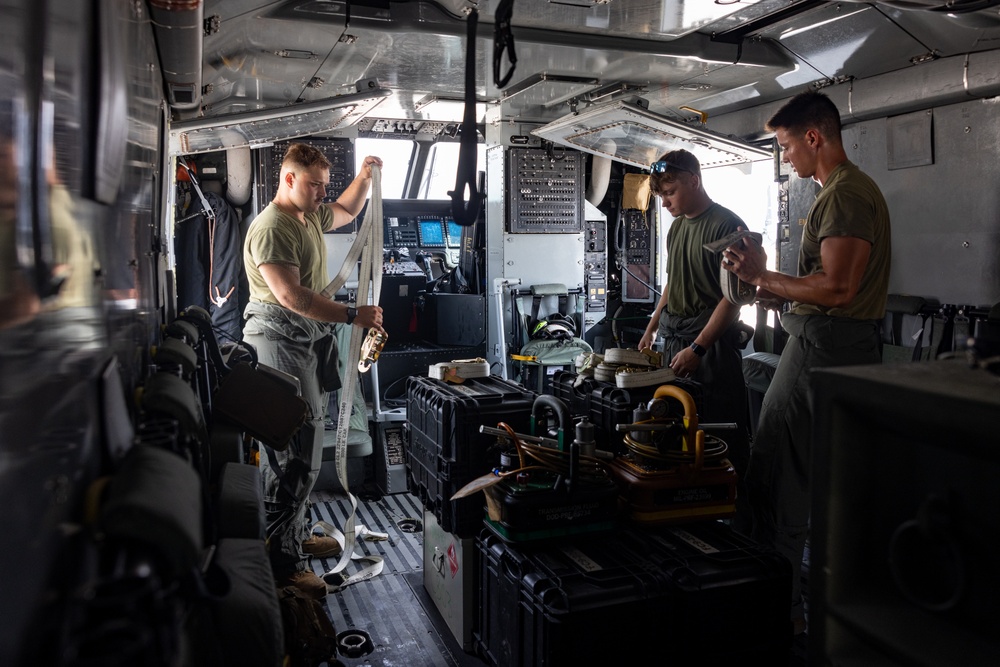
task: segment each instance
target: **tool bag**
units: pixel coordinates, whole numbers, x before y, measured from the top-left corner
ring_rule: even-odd
[[[279,605],[281,610],[285,650],[289,667],[317,667],[322,664],[342,664],[335,660],[338,648],[336,631],[323,606],[318,600],[311,598],[295,586],[287,586],[279,591]]]

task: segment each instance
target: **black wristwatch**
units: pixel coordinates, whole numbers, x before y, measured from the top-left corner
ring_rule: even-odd
[[[348,306],[346,312],[346,324],[351,325],[355,319],[358,313],[357,308]]]
[[[707,351],[705,347],[702,346],[695,342],[691,343],[690,348],[696,355],[700,357],[704,357]]]

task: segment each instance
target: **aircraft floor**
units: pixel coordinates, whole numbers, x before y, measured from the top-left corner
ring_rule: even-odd
[[[388,495],[366,495],[363,490],[358,497],[357,523],[366,525],[371,530],[388,534],[388,540],[373,542],[361,541],[354,553],[383,556],[385,569],[378,576],[349,586],[325,599],[328,612],[338,633],[348,629],[365,631],[372,639],[373,651],[357,658],[339,657],[346,666],[360,665],[376,667],[480,667],[489,664],[477,656],[464,651],[451,633],[423,586],[423,534],[421,530],[409,531],[411,525],[422,526],[423,508],[419,499],[407,493]],[[313,493],[313,517],[342,528],[352,507],[345,494],[323,491]],[[790,653],[788,667],[805,667],[806,635],[800,635]],[[314,559],[313,568],[320,576],[336,565],[336,559]],[[348,574],[357,570],[350,564]]]
[[[422,526],[423,508],[418,499],[410,494],[397,494],[374,497],[361,493],[355,521],[371,530],[388,534],[388,541],[359,541],[354,553],[382,556],[384,564],[382,573],[371,579],[353,584],[325,598],[329,614],[338,633],[348,629],[365,631],[372,639],[372,653],[355,658],[339,657],[345,665],[370,665],[374,667],[480,667],[485,664],[482,660],[463,651],[448,629],[423,587],[423,534],[421,530],[407,532],[410,525]],[[325,520],[342,529],[351,510],[349,499],[343,493],[315,492],[313,496],[313,518]],[[314,570],[321,575],[336,565],[336,559],[313,559]],[[348,565],[348,575],[358,570],[354,566]]]

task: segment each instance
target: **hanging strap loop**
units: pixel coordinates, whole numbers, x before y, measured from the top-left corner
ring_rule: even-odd
[[[497,89],[502,89],[508,83],[516,68],[517,59],[513,34],[511,28],[512,13],[514,0],[501,0],[497,8],[495,16],[493,70],[494,84]],[[510,68],[505,75],[501,76],[500,72],[503,59],[503,55],[506,50],[507,58],[510,64]]]
[[[455,222],[462,226],[472,226],[478,218],[484,197],[481,188],[477,187],[477,156],[476,91],[475,77],[476,57],[476,31],[478,19],[478,11],[472,9],[467,20],[467,31],[464,117],[462,123],[458,165],[454,190],[447,193],[452,200],[452,216]],[[468,204],[464,198],[467,187],[469,192]]]

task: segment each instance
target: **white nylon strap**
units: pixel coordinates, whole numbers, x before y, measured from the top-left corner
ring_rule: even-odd
[[[374,577],[381,573],[385,564],[380,556],[370,555],[357,555],[352,552],[350,560],[362,565],[361,569],[348,577],[335,568],[325,573],[321,577],[327,585],[328,594],[337,592],[348,586]],[[319,530],[325,535],[334,539],[346,552],[346,544],[347,540],[342,532],[331,524],[324,521],[319,521],[314,524],[312,532]],[[357,525],[354,531],[354,540],[381,541],[389,539],[387,534],[371,531],[363,525]]]
[[[359,258],[363,256],[363,251],[367,244],[377,236],[378,244],[375,248],[379,254],[378,273],[377,278],[380,290],[381,280],[381,254],[384,234],[383,225],[383,209],[381,191],[381,179],[380,168],[376,165],[372,165],[372,192],[362,224],[342,266],[334,278],[321,293],[328,298],[332,298],[345,283]],[[359,303],[363,297],[361,288],[362,276],[359,275]],[[364,270],[365,261],[362,257],[362,270]]]
[[[341,276],[348,275],[357,257],[352,258],[356,248],[360,248],[361,262],[357,298],[358,305],[374,305],[379,302],[382,273],[383,213],[381,190],[381,174],[378,165],[371,165],[372,181],[371,195],[361,229],[344,265],[334,280],[322,293],[334,294],[343,283]],[[357,500],[348,487],[346,468],[347,444],[351,412],[353,405],[355,388],[358,383],[358,362],[360,358],[363,333],[361,326],[352,326],[348,361],[342,383],[335,449],[335,459],[338,478],[352,505],[352,510],[345,523],[343,551],[337,564],[327,575],[333,575],[343,570],[352,559],[356,534],[355,517],[357,510]],[[381,570],[380,564],[377,571],[368,572],[364,579],[376,576]],[[340,583],[339,588],[349,584]]]

